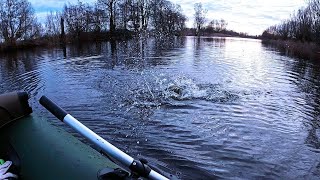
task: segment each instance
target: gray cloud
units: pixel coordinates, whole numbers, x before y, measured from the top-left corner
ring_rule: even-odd
[[[267,27],[278,23],[287,18],[289,18],[293,11],[305,5],[305,0],[244,0],[203,0],[199,1],[181,0],[171,0],[172,2],[180,4],[186,13],[189,19],[188,26],[193,26],[193,12],[193,5],[198,2],[201,2],[208,11],[207,16],[208,20],[215,19],[220,19],[222,18],[228,21],[228,28],[236,31],[240,31],[247,32],[254,35],[262,33]]]

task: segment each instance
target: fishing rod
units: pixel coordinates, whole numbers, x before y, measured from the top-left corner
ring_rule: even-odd
[[[79,133],[99,148],[105,153],[112,158],[118,161],[132,171],[130,172],[139,176],[154,180],[167,180],[169,179],[153,170],[147,165],[145,161],[136,160],[113,145],[95,133],[76,119],[48,98],[46,96],[42,96],[39,101],[41,105],[45,107],[49,111],[60,120],[68,125],[77,132]]]

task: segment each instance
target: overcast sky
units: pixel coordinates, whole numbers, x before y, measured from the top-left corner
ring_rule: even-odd
[[[262,34],[263,30],[270,26],[278,23],[282,20],[290,17],[290,14],[294,11],[305,5],[305,0],[203,0],[199,1],[195,0],[170,0],[171,2],[179,4],[182,6],[183,12],[188,18],[187,26],[192,28],[193,22],[193,13],[194,15],[193,5],[198,2],[201,2],[208,11],[207,16],[208,21],[212,19],[219,19],[224,18],[228,23],[228,29],[234,30],[240,32],[246,32],[252,35],[257,35]],[[75,3],[78,1],[76,0],[29,0],[32,4],[40,20],[43,20],[48,11],[52,10],[54,11],[61,10],[66,2]],[[85,2],[92,3],[97,0],[82,0]]]

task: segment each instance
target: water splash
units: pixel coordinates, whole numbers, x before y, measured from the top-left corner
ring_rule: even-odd
[[[99,59],[105,57],[102,55],[96,55],[94,56],[80,57],[69,58],[68,61],[73,62],[82,61],[95,59]]]
[[[197,83],[193,80],[189,78],[183,77],[178,77],[178,78],[163,84],[163,89],[162,91],[166,99],[170,98],[176,100],[180,101],[189,100],[194,100],[196,99],[209,101],[216,102],[224,102],[233,101],[239,98],[239,96],[232,92],[224,89],[221,85],[217,84],[203,84]]]
[[[185,77],[184,76],[170,79],[159,76],[152,85],[146,81],[140,86],[138,88],[130,90],[129,97],[125,100],[126,102],[122,105],[130,105],[132,109],[133,107],[146,108],[159,107],[164,105],[168,106],[181,106],[181,103],[192,100],[201,100],[213,102],[231,102],[237,100],[239,97],[237,93],[226,90],[221,85],[217,84],[204,84],[196,83],[193,79]]]

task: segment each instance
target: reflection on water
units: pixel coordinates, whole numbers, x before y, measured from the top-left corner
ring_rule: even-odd
[[[59,126],[63,126],[36,102],[44,93],[52,98],[100,135],[131,155],[138,158],[143,157],[152,162],[158,168],[182,179],[235,178],[255,179],[260,178],[283,179],[317,179],[320,174],[319,155],[320,149],[320,120],[319,116],[320,80],[319,64],[313,62],[287,57],[273,48],[262,45],[259,40],[241,39],[237,38],[187,37],[165,39],[160,37],[135,39],[129,41],[83,44],[62,48],[25,51],[14,54],[2,55],[0,63],[0,93],[16,90],[25,90],[30,94],[35,113],[47,117]]]

